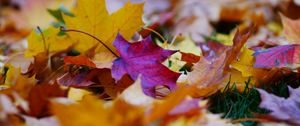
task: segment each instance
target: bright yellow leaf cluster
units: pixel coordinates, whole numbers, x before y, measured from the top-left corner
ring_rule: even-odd
[[[113,41],[118,33],[121,33],[124,38],[129,39],[133,36],[136,31],[141,28],[144,24],[141,17],[143,12],[143,4],[133,4],[129,2],[120,9],[111,15],[110,16],[106,8],[105,0],[78,0],[77,6],[74,8],[72,12],[76,17],[71,17],[66,15],[62,15],[66,23],[67,28],[72,29],[80,30],[88,33],[98,38],[105,43],[108,47],[114,51],[116,51],[112,44]],[[95,46],[98,42],[94,39],[89,36],[78,33],[70,33],[71,38],[77,43],[75,48],[79,51],[83,52]],[[99,51],[108,51],[103,45],[99,44]]]

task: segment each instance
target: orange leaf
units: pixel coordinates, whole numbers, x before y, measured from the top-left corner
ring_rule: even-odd
[[[290,18],[283,16],[285,15],[280,14],[280,15],[282,22],[283,26],[284,30],[283,28],[283,33],[292,45],[293,44],[300,43],[300,35],[299,37],[300,31],[300,19],[296,20],[288,19]]]
[[[195,63],[199,61],[200,60],[200,56],[195,55],[191,53],[188,53],[180,52],[182,55],[181,60],[186,62],[189,63]]]
[[[95,68],[96,66],[89,58],[83,55],[79,55],[77,56],[66,56],[64,59],[65,64],[68,65],[70,64],[77,65],[89,66],[90,67]]]
[[[170,94],[161,104],[155,104],[152,110],[151,109],[151,113],[147,116],[145,120],[145,124],[148,124],[158,119],[165,117],[170,111],[184,100],[184,98],[190,94],[191,94],[192,88],[194,87],[178,87],[178,88],[175,92]]]
[[[245,44],[252,33],[253,32],[253,28],[252,27],[241,31],[238,29],[233,39],[233,46],[226,52],[227,54],[226,53],[225,63],[224,72],[228,72],[229,68],[229,65],[235,60],[236,60],[237,57],[240,52],[240,51],[244,45]]]

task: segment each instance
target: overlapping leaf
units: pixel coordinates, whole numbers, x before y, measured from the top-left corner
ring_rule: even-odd
[[[142,12],[143,4],[133,4],[129,2],[122,8],[116,12],[111,15],[110,16],[106,8],[105,0],[79,0],[76,7],[72,11],[75,17],[71,17],[66,15],[63,15],[67,28],[80,30],[88,33],[98,38],[102,41],[111,49],[115,50],[112,43],[118,32],[120,32],[126,39],[130,39],[137,30],[143,26],[143,23],[141,18]],[[99,43],[94,39],[89,36],[84,35],[79,33],[70,33],[71,38],[78,42],[76,48],[80,51],[86,51],[94,46]],[[103,45],[99,45],[101,51],[108,51]]]
[[[281,14],[281,19],[283,26],[284,30],[283,28],[283,34],[286,36],[290,43],[295,44],[296,44],[300,43],[300,36],[299,38],[300,30],[300,19],[296,20],[293,20]]]
[[[140,73],[142,76],[141,78],[143,91],[148,95],[155,96],[155,86],[161,85],[166,86],[172,90],[174,90],[176,86],[176,81],[180,74],[170,70],[165,66],[160,63],[165,60],[171,55],[177,51],[169,50],[165,50],[161,48],[154,43],[152,41],[150,36],[146,38],[141,41],[133,43],[130,43],[126,40],[119,34],[114,42],[114,45],[117,49],[121,57],[115,60],[113,64],[112,71],[112,75],[116,80],[120,80],[122,76],[128,73],[135,81]]]
[[[300,106],[299,108],[300,102],[299,98],[300,94],[300,88],[294,89],[293,90],[290,86],[289,89],[290,95],[287,99],[280,97],[273,95],[275,94],[270,94],[265,91],[261,89],[257,89],[260,93],[262,101],[260,104],[260,107],[273,111],[269,114],[272,116],[280,120],[287,121],[295,125],[299,125],[300,123],[300,115],[299,117],[300,111]]]
[[[39,53],[47,51],[51,53],[53,52],[57,52],[65,50],[73,44],[69,39],[67,36],[58,36],[59,31],[60,30],[53,27],[51,27],[47,29],[41,32],[43,32],[42,34],[37,31],[33,30],[27,39],[28,41],[28,47],[25,53],[25,57],[31,57],[35,56]],[[43,38],[44,37],[46,38]],[[44,39],[46,40],[43,40]]]
[[[286,67],[294,69],[298,67],[299,67],[300,59],[300,45],[294,44],[292,45],[287,45],[279,46],[263,50],[258,51],[253,54],[256,58],[255,65],[254,63],[254,68],[281,68]]]

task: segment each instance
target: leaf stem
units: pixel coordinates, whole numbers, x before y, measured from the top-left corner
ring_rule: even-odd
[[[44,51],[47,52],[48,55],[48,50],[46,46],[46,40],[44,35],[40,27],[38,26],[37,25],[37,29],[40,33],[42,37],[44,47]]]
[[[241,119],[237,119],[230,121],[233,123],[237,123],[241,122],[250,121],[263,122],[271,122],[269,120],[257,118],[239,118]]]
[[[93,38],[103,45],[104,47],[108,49],[111,53],[117,57],[119,57],[116,53],[112,52],[114,51],[112,50],[103,42],[98,38],[91,34],[80,30],[72,29],[66,29],[66,28],[61,26],[60,29],[61,31],[66,32],[75,32],[84,34]]]
[[[161,34],[154,30],[150,28],[144,27],[142,29],[148,30],[154,33],[160,37],[164,42],[166,42],[166,38],[165,40],[164,38]]]

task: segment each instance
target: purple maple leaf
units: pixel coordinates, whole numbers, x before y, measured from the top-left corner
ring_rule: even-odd
[[[166,59],[177,51],[171,50],[166,50],[160,47],[153,43],[150,36],[138,42],[130,43],[126,40],[119,34],[118,34],[113,44],[117,49],[121,57],[117,59],[113,62],[112,71],[112,76],[118,81],[124,74],[128,73],[133,80],[136,80],[139,74],[142,74],[141,81],[142,89],[145,94],[151,96],[155,96],[155,86],[160,85],[167,86],[170,90],[174,90],[176,86],[176,82],[180,74],[170,70],[165,66],[160,63]]]

